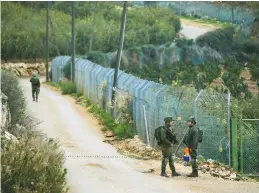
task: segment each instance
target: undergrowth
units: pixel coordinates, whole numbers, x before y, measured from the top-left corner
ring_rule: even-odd
[[[42,84],[46,84],[56,88],[60,88],[60,85],[55,82],[45,82]]]
[[[76,93],[76,87],[75,83],[74,83],[70,81],[65,81],[67,82],[61,82],[60,86],[61,88],[62,94],[64,95]]]
[[[107,131],[109,130],[113,132],[117,139],[130,138],[134,137],[134,132],[133,125],[131,121],[126,121],[126,123],[120,123],[114,120],[113,117],[102,108],[98,105],[94,104],[88,99],[83,96],[83,93],[70,92],[66,92],[75,98],[76,99],[76,103],[81,105],[82,107],[89,108],[88,111],[89,112],[95,115],[99,120],[103,126],[102,131]],[[45,83],[47,84],[54,87],[58,87],[62,89],[62,82],[61,85],[57,85],[59,84],[48,82],[50,83]],[[68,84],[66,81],[66,85],[71,85],[73,84]]]
[[[110,130],[114,133],[118,140],[119,139],[128,138],[132,138],[134,135],[132,123],[131,125],[130,123],[126,124],[116,123],[115,121],[110,114],[109,114],[103,109],[99,107],[97,106],[99,105],[92,105],[90,109],[89,108],[89,112],[95,114],[101,121],[104,126],[103,131]]]

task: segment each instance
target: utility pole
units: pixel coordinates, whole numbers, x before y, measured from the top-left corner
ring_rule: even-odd
[[[120,65],[122,52],[123,46],[124,36],[126,20],[127,3],[127,1],[124,2],[123,10],[121,26],[120,31],[120,39],[119,48],[117,54],[116,65],[115,69],[113,85],[112,92],[112,103],[114,106],[115,94],[115,90],[117,86],[117,82],[118,72]]]
[[[46,82],[50,81],[49,80],[49,73],[48,71],[49,67],[48,63],[49,53],[48,43],[49,39],[49,32],[48,28],[49,20],[49,3],[47,0],[46,4],[47,2],[46,9],[46,40],[45,45],[45,49],[46,65],[45,63],[46,71]]]
[[[71,77],[73,83],[75,80],[75,12],[74,1],[72,1],[72,42],[71,40],[72,44],[72,60],[71,73]]]
[[[95,4],[94,13],[92,25],[92,31],[91,35],[89,48],[89,52],[92,51],[92,47],[94,35],[95,22],[96,18],[97,4],[98,3],[96,0]]]

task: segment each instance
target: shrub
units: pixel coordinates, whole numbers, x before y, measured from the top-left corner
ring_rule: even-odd
[[[252,74],[252,79],[254,80],[258,80],[259,82],[259,64],[258,66],[259,62],[259,57],[255,55],[254,55],[249,63],[249,68],[251,76]]]
[[[2,70],[1,73],[1,89],[4,94],[8,97],[8,101],[12,101],[9,103],[9,107],[11,116],[11,123],[12,125],[21,124],[23,121],[26,115],[25,116],[26,106],[26,100],[21,87],[19,83],[18,79],[15,75],[10,72],[9,72]]]
[[[63,71],[65,78],[69,79],[70,81],[71,77],[71,58],[66,64],[63,69]]]
[[[65,176],[67,172],[62,167],[64,161],[64,157],[63,153],[59,149],[59,144],[54,141],[44,141],[38,136],[28,135],[21,138],[18,143],[12,141],[8,141],[3,148],[1,155],[1,192],[15,193],[20,192],[32,193],[33,192],[49,192],[62,193],[67,192],[66,184],[66,180]]]
[[[62,92],[63,95],[76,93],[76,87],[75,83],[74,83],[70,81],[66,81],[68,82],[63,82],[60,84]]]
[[[58,85],[60,84],[58,84],[55,82],[45,82],[43,83],[54,87],[57,88],[61,87]]]
[[[196,39],[196,44],[202,47],[204,46],[208,46],[212,48],[225,55],[229,55],[229,54],[232,50],[233,41],[234,35],[234,28],[232,27],[228,27],[228,28],[213,30],[215,31],[208,32],[200,36]]]
[[[113,131],[113,132],[118,139],[125,138],[131,138],[134,136],[134,132],[132,124],[130,124],[116,123],[112,117],[112,116],[96,105],[93,105],[89,110],[90,113],[94,113],[100,120],[102,120],[104,126],[103,130],[109,130]]]

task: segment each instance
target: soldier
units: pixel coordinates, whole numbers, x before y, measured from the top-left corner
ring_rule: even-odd
[[[198,138],[198,129],[196,126],[196,121],[194,117],[190,117],[189,121],[188,119],[188,124],[189,128],[188,132],[184,140],[185,145],[189,148],[190,155],[191,157],[192,173],[186,176],[189,177],[198,177],[198,166],[196,161],[197,157]]]
[[[40,90],[40,81],[36,73],[33,73],[33,76],[30,80],[32,87],[32,93],[33,101],[35,101],[35,93],[36,95],[36,102],[38,102],[38,97]]]
[[[161,169],[161,176],[168,177],[169,177],[166,173],[166,169],[167,163],[169,160],[169,165],[172,172],[172,176],[180,176],[180,174],[176,172],[174,164],[172,148],[173,144],[177,144],[176,136],[174,135],[172,130],[169,128],[171,127],[174,120],[173,121],[172,117],[166,117],[165,119],[164,117],[165,125],[161,127],[160,133],[161,143],[161,148],[163,157]]]

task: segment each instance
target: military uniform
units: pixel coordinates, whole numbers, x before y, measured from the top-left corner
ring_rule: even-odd
[[[196,122],[194,118],[195,117],[191,117],[188,122],[195,123],[191,126],[189,126],[189,129],[186,136],[184,140],[185,145],[189,148],[190,152],[191,160],[192,169],[192,173],[186,176],[191,177],[198,177],[198,172],[197,157],[198,139],[198,130],[196,126]]]
[[[32,87],[32,93],[33,101],[35,101],[35,93],[36,95],[36,102],[38,101],[38,97],[40,90],[40,81],[36,74],[34,74],[32,78],[30,80]]]
[[[170,117],[167,117],[164,119],[165,123],[165,127],[164,125],[160,132],[161,142],[161,147],[163,158],[161,166],[161,176],[169,177],[166,173],[166,167],[169,160],[169,166],[172,172],[172,176],[177,176],[181,175],[177,173],[175,169],[173,157],[173,150],[172,148],[173,144],[177,143],[176,137],[175,136],[171,130],[170,128],[170,124],[169,126],[168,123],[173,121],[174,120]]]

